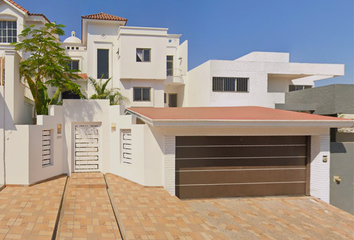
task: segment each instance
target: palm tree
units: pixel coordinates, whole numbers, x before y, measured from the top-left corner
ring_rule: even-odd
[[[113,88],[107,89],[107,85],[110,81],[111,79],[110,77],[107,81],[103,82],[102,78],[103,76],[98,80],[90,77],[88,78],[90,83],[94,88],[96,93],[91,96],[90,99],[109,99],[110,101],[110,105],[119,105],[123,103],[130,101],[120,93],[118,88]]]

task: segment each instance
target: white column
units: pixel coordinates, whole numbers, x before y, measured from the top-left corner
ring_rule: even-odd
[[[165,136],[165,141],[164,162],[164,188],[173,196],[175,196],[175,136]]]
[[[310,190],[310,195],[320,199],[325,202],[329,203],[330,189],[330,135],[317,135],[315,136],[311,136],[311,159]],[[327,162],[323,162],[323,157],[327,155]]]

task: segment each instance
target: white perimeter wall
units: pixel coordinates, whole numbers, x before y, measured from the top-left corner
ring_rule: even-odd
[[[116,130],[111,130],[110,137],[111,138],[110,145],[111,151],[110,168],[110,172],[117,175],[137,183],[144,185],[145,178],[144,169],[145,159],[144,148],[145,150],[144,137],[145,125],[133,125],[132,122],[133,121],[132,116],[125,116],[119,115],[118,108],[119,110],[119,106],[110,106],[111,110],[110,121],[116,124]],[[131,130],[132,136],[132,164],[124,164],[122,161],[122,152],[121,131],[123,130]]]
[[[74,172],[74,137],[75,125],[80,124],[100,124],[100,155],[100,171],[104,173],[109,172],[110,164],[110,116],[109,118],[110,111],[109,104],[109,100],[63,100],[63,111],[65,128],[65,143],[63,152],[66,157],[66,161],[64,164],[64,171],[69,173]]]
[[[63,170],[63,138],[61,134],[57,134],[57,124],[63,124],[62,108],[59,106],[55,106],[56,116],[37,116],[37,121],[38,125],[15,125],[15,129],[7,130],[5,134],[6,144],[5,156],[6,162],[6,184],[16,184],[25,185],[32,184],[45,179],[65,173]],[[42,167],[42,130],[51,130],[52,138],[51,144],[52,156],[51,154],[52,165]],[[54,108],[51,109],[52,113]]]

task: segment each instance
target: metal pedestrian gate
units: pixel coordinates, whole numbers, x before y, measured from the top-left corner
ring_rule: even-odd
[[[75,172],[85,172],[100,171],[100,150],[99,152],[100,147],[99,132],[100,125],[96,124],[84,124],[80,125],[75,125],[75,145],[74,149],[75,157]]]

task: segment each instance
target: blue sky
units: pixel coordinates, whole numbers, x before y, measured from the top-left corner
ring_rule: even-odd
[[[81,24],[80,16],[94,13],[103,12],[127,18],[129,26],[168,27],[170,33],[182,34],[181,40],[189,40],[189,70],[210,59],[217,59],[232,60],[253,51],[265,51],[290,52],[290,60],[294,62],[325,63],[342,63],[346,65],[346,72],[345,76],[328,80],[316,81],[316,87],[336,83],[354,83],[354,0],[211,0],[103,0],[99,1],[85,0],[62,0],[58,1],[46,0],[14,0],[32,13],[43,13],[52,21],[66,25],[66,33],[68,37],[73,29],[80,38]]]

